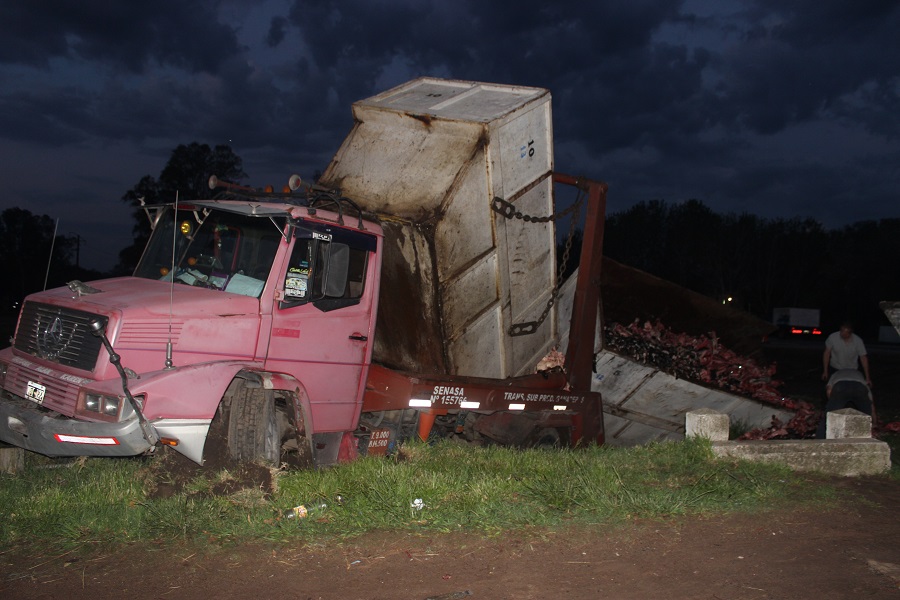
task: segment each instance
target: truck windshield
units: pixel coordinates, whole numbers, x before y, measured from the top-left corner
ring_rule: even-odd
[[[149,240],[148,245],[135,273],[136,277],[168,281],[255,297],[260,297],[282,237],[285,219],[271,220],[267,217],[255,217],[222,211],[212,211],[205,215],[200,211],[180,210],[174,216],[170,207],[161,217]]]

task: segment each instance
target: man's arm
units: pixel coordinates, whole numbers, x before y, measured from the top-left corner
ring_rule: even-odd
[[[827,382],[828,376],[828,369],[830,361],[831,349],[830,347],[826,346],[823,356],[823,365],[822,380]]]
[[[864,354],[859,357],[860,362],[863,368],[863,372],[865,376],[867,385],[871,388],[872,384],[870,374],[868,356]]]

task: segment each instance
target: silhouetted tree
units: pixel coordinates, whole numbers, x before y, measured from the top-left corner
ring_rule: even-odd
[[[208,186],[209,176],[215,175],[220,179],[238,183],[248,176],[243,171],[242,159],[227,145],[218,145],[212,148],[208,145],[195,142],[190,144],[177,146],[157,179],[147,174],[132,188],[123,195],[122,200],[135,207],[134,244],[122,250],[119,255],[119,262],[115,270],[119,273],[130,273],[136,266],[150,233],[150,225],[144,210],[140,208],[141,200],[148,205],[174,202],[177,196],[181,200],[210,198],[212,193]]]
[[[701,202],[693,199],[673,206],[669,211],[666,228],[664,252],[667,268],[663,276],[672,281],[679,281],[685,286],[711,296],[716,296],[716,265],[714,258],[720,251],[718,234],[722,227],[722,218]]]
[[[900,219],[882,219],[877,221],[864,221],[849,225],[829,233],[827,262],[823,267],[822,286],[828,300],[826,318],[830,327],[836,327],[842,320],[849,319],[855,322],[857,331],[874,336],[877,326],[890,324],[877,305],[879,301],[900,301],[900,262],[896,261],[900,254]]]
[[[55,221],[47,215],[35,215],[26,209],[10,208],[0,213],[0,264],[4,265],[3,309],[6,310],[29,294],[44,289],[46,279],[47,287],[57,287],[73,274],[72,258],[76,241],[74,237],[56,235],[54,243]]]
[[[632,267],[660,276],[665,270],[665,247],[667,243],[667,224],[669,213],[669,207],[662,201],[655,200],[648,202],[641,202],[622,212],[612,214],[608,217],[605,232],[604,245],[609,256]]]

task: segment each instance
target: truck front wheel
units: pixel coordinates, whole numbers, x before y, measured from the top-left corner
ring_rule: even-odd
[[[281,450],[281,435],[275,408],[274,394],[272,390],[242,386],[233,397],[230,409],[228,435],[228,446],[231,457],[239,461],[257,461],[272,465],[279,465]]]

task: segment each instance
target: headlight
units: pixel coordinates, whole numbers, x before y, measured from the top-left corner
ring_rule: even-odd
[[[92,393],[86,393],[84,397],[83,408],[86,413],[94,413],[109,417],[116,417],[119,415],[122,399],[116,396],[103,395]]]
[[[84,407],[86,411],[95,412],[100,412],[99,408],[101,401],[101,396],[93,394],[86,394],[85,400]]]
[[[82,391],[76,406],[76,413],[89,418],[98,419],[106,421],[126,421],[134,416],[134,411],[125,397],[88,391]],[[140,407],[144,407],[145,397],[143,394],[134,397]]]
[[[118,398],[103,396],[102,401],[100,408],[100,412],[107,415],[114,416],[118,415],[120,403]]]
[[[0,386],[2,386],[5,382],[8,367],[6,363],[0,363]]]

